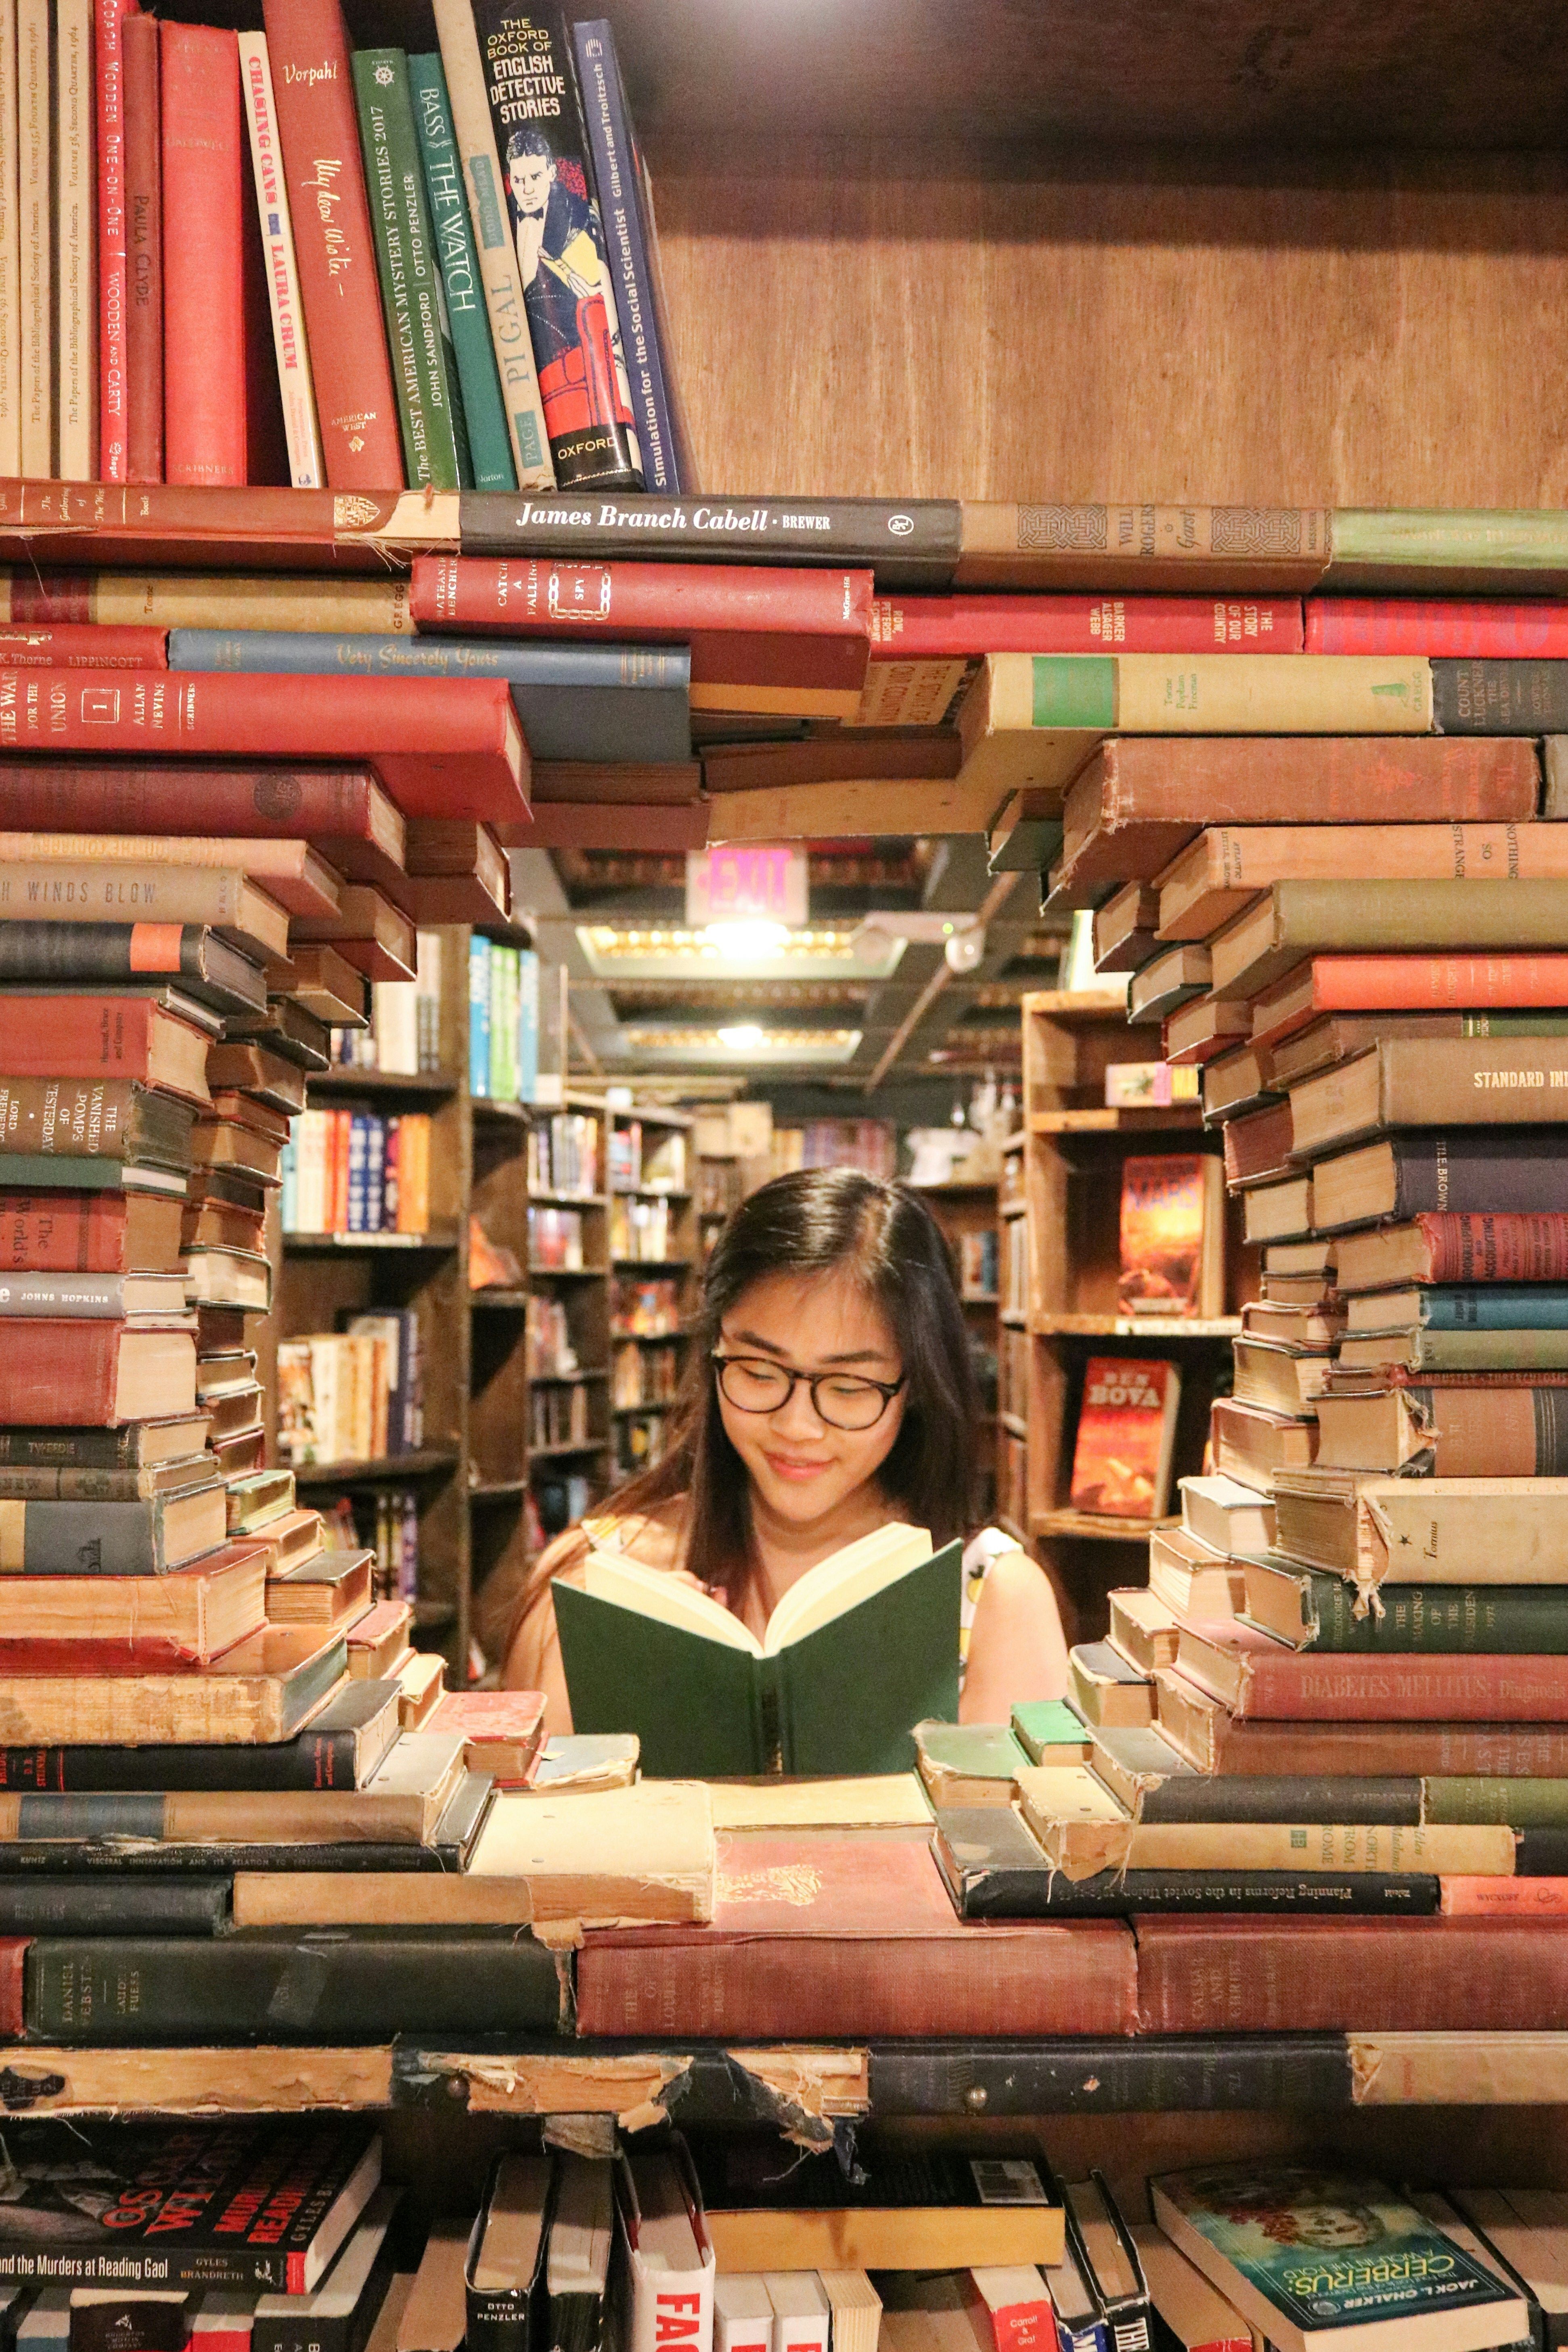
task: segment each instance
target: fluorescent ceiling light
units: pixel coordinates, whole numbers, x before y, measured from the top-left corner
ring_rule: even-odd
[[[726,961],[740,963],[776,954],[789,941],[790,933],[784,925],[763,919],[743,919],[708,924],[701,935],[706,944],[714,947]]]
[[[836,1066],[849,1061],[861,1041],[861,1032],[854,1029],[769,1030],[749,1024],[712,1028],[633,1025],[623,1028],[620,1039],[625,1055],[648,1066],[732,1066],[735,1055],[743,1054],[752,1064],[766,1066]]]
[[[875,934],[860,939],[851,924],[814,926],[797,929],[751,923],[700,930],[668,925],[619,926],[603,923],[578,925],[577,939],[593,977],[607,982],[643,980],[875,980],[888,977],[897,967],[905,948],[901,939]],[[713,936],[715,930],[743,930],[752,935],[742,955],[733,954]]]

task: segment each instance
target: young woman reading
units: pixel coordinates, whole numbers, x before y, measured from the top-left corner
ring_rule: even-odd
[[[847,1169],[787,1174],[762,1187],[731,1217],[710,1259],[685,1385],[666,1454],[587,1520],[556,1538],[533,1565],[512,1627],[504,1681],[545,1693],[550,1732],[572,1728],[551,1591],[554,1580],[578,1580],[589,1549],[617,1551],[708,1590],[760,1637],[780,1599],[806,1571],[847,1544],[894,1520],[926,1528],[937,1547],[966,1532],[976,1402],[965,1328],[943,1236],[916,1193]],[[965,1555],[963,1721],[1005,1721],[1015,1701],[1060,1697],[1067,1687],[1066,1647],[1050,1582],[1027,1555],[993,1534],[976,1538]]]

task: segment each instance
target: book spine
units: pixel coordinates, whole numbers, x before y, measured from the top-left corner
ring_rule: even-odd
[[[171,485],[233,487],[247,481],[246,331],[242,257],[243,131],[237,36],[227,31],[166,22],[162,26],[163,197],[166,249],[181,260],[164,275],[166,471]]]
[[[124,151],[124,344],[125,479],[137,484],[162,484],[164,471],[164,391],[160,39],[157,20],[132,10],[120,25]],[[100,445],[107,442],[110,430],[109,291],[104,288],[103,413]],[[116,0],[100,0],[100,16]]]
[[[89,1274],[118,1275],[125,1270],[127,1228],[123,1201],[94,1195],[61,1192],[33,1197],[8,1192],[0,1195],[0,1263],[9,1277],[57,1271],[75,1276]],[[81,1004],[91,1000],[57,1000]]]
[[[1150,586],[1307,588],[1315,586],[1328,564],[1335,519],[1329,509],[1103,504],[1045,505],[965,501],[959,579],[965,585],[1015,588],[1058,581],[1064,586],[1087,578],[1098,587],[1111,574],[1124,584],[1145,577]]]
[[[263,11],[281,146],[327,481],[333,491],[400,488],[405,483],[395,404],[376,280],[370,216],[360,154],[348,44],[338,0],[265,0]]]
[[[1091,655],[1107,651],[1291,653],[1302,650],[1301,605],[1298,600],[1260,601],[1155,595],[996,595],[880,597],[872,611],[872,662],[967,660],[993,652]]]
[[[463,480],[452,394],[455,372],[449,368],[436,263],[426,222],[406,59],[400,49],[376,48],[356,51],[353,69],[368,194],[408,486],[456,490]]]
[[[227,1926],[230,1906],[229,1881],[220,1877],[188,1877],[170,1873],[140,1880],[128,1874],[116,1877],[61,1879],[0,1877],[0,1936],[98,1936],[137,1932],[165,1937],[216,1935]]]
[[[667,386],[668,362],[656,308],[636,159],[611,24],[602,19],[572,25],[579,88],[592,156],[595,191],[605,232],[626,365],[635,428],[647,490],[663,495],[679,495],[682,488],[671,404]]]
[[[1535,585],[1556,585],[1550,576],[1568,571],[1568,549],[1560,515],[1546,510],[1369,509],[1338,509],[1333,515],[1332,583],[1385,592],[1447,585],[1485,594],[1515,576],[1521,593]]]
[[[323,1945],[303,1970],[295,1937],[224,1938],[209,1943],[124,1937],[77,1941],[37,1940],[28,1953],[26,2021],[29,2038],[77,2046],[266,2034],[280,2041],[381,2041],[401,2032],[458,2032],[482,2013],[498,2032],[553,2032],[559,2024],[560,1986],[553,1954],[530,1938],[465,1943],[416,1937]]]
[[[1568,1109],[1568,1037],[1525,1039],[1386,1039],[1377,1048],[1381,1065],[1381,1127],[1534,1125],[1545,1123]],[[1339,1072],[1316,1082],[1321,1099],[1338,1091]]]
[[[97,1276],[44,1272],[37,1275],[12,1276],[0,1286],[0,1322],[21,1317],[68,1317],[77,1319],[122,1319],[125,1313],[122,1276],[115,1275]]]
[[[1439,1909],[1439,1880],[1433,1874],[1247,1869],[1245,1865],[1220,1870],[1163,1868],[1110,1869],[1073,1881],[1061,1871],[998,1868],[957,1881],[950,1865],[942,1874],[956,1889],[963,1917],[979,1919],[1130,1917],[1145,1913],[1185,1915],[1245,1914],[1312,1916],[1431,1916]]]
[[[1411,654],[1433,658],[1568,658],[1568,604],[1549,602],[1509,603],[1314,597],[1306,604],[1306,651],[1316,653],[1372,656]]]
[[[113,1323],[22,1323],[6,1332],[6,1345],[0,1352],[0,1420],[23,1425],[96,1427],[114,1424],[121,1324]]]
[[[1331,1660],[1309,1651],[1276,1653],[1244,1653],[1243,1674],[1231,1710],[1235,1719],[1326,1722],[1568,1722],[1568,1659],[1532,1654],[1524,1664],[1518,1655],[1460,1654],[1429,1666],[1405,1656]],[[1181,1670],[1203,1687],[1212,1687],[1200,1657],[1187,1659],[1184,1646]]]
[[[1150,1823],[1200,1822],[1419,1825],[1423,1820],[1423,1784],[1417,1777],[1369,1774],[1363,1778],[1312,1776],[1226,1776],[1194,1774],[1173,1776],[1143,1791],[1137,1818]]]
[[[243,918],[244,878],[237,868],[100,864],[85,860],[0,865],[0,919],[18,918],[37,922],[168,923],[236,926]]]
[[[104,1580],[163,1576],[162,1513],[158,1501],[117,1502],[0,1500],[0,1577],[68,1579],[78,1587],[85,1581],[101,1589]],[[161,1598],[175,1606],[161,1611],[133,1586],[122,1596],[110,1596],[110,1609],[121,1599],[126,1613],[123,1631],[106,1621],[96,1630],[119,1639],[165,1643],[179,1634],[182,1649],[191,1626],[174,1587],[165,1585]],[[24,1613],[29,1603],[23,1596],[19,1607]]]
[[[1434,1332],[1534,1328],[1552,1331],[1568,1327],[1568,1286],[1540,1285],[1479,1286],[1468,1285],[1422,1288],[1416,1295],[1415,1321]]]
[[[485,301],[485,293],[464,186],[462,165],[453,132],[451,108],[439,53],[408,59],[411,95],[433,239],[439,263],[461,409],[466,424],[473,485],[480,489],[510,492],[517,488],[507,420]]]
[[[17,995],[7,1005],[16,1022],[3,1055],[11,1078],[90,1078],[107,1076],[146,1081],[153,1024],[152,1006],[131,998]],[[70,1218],[66,1204],[52,1201],[36,1206],[63,1232]],[[12,1234],[7,1228],[4,1244],[4,1261],[20,1265],[24,1261],[11,1259]],[[11,1213],[27,1204],[12,1202]]]
[[[23,383],[21,474],[38,481],[54,476],[56,457],[52,205],[50,7],[47,0],[17,0],[19,153],[18,157]]]
[[[1423,1784],[1423,1819],[1430,1822],[1502,1823],[1520,1830],[1540,1828],[1568,1829],[1568,1780],[1526,1777],[1505,1779],[1476,1775],[1465,1777],[1430,1776]]]
[[[619,326],[603,230],[590,177],[587,139],[563,12],[552,6],[514,14],[502,0],[479,0],[473,11],[502,187],[508,233],[513,242],[556,481],[563,487],[643,488],[643,476],[620,342]]]
[[[238,37],[242,88],[257,212],[262,243],[274,353],[281,402],[290,482],[296,488],[322,488],[326,478],[301,296],[289,192],[277,131],[277,113],[266,34],[242,32]]]
[[[1170,733],[1423,734],[1433,728],[1431,666],[1418,660],[1261,656],[1242,662],[1213,657],[1131,654],[1112,656],[1001,656],[993,658],[1000,695],[1009,690],[1008,665],[1026,664],[1028,675],[1016,672],[1034,728],[1119,728],[1127,732]]]
[[[241,761],[228,768],[38,764],[8,767],[0,778],[0,810],[8,824],[26,830],[148,834],[195,831],[214,835],[364,840],[374,837],[375,789],[366,771],[305,767],[280,772],[275,764],[248,771]],[[266,583],[250,583],[261,593]]]
[[[1568,1283],[1568,1215],[1471,1214],[1424,1214],[1416,1220],[1428,1254],[1422,1279],[1436,1284],[1519,1283]]]
[[[1441,1881],[1441,1914],[1446,1919],[1505,1918],[1511,1920],[1559,1919],[1568,1915],[1568,1879],[1524,1876],[1512,1878],[1444,1876]]]
[[[639,562],[506,561],[448,556],[415,558],[409,609],[418,629],[498,632],[511,637],[689,638],[694,635],[834,636],[860,644],[869,625],[872,584],[863,570],[841,573],[823,569],[767,572],[719,563],[682,570]]]
[[[22,253],[19,201],[18,38],[16,0],[0,0],[0,476],[16,475],[22,471],[23,347],[22,335]]]
[[[25,1430],[0,1430],[0,1465],[12,1469],[64,1465],[91,1472],[118,1472],[136,1464],[139,1432],[133,1424],[121,1428],[74,1428],[44,1426]]]
[[[486,1099],[491,1092],[490,1020],[490,941],[480,934],[474,933],[469,943],[468,1087],[474,1097]]]
[[[1316,1012],[1444,1011],[1456,1003],[1476,1007],[1557,1006],[1568,990],[1568,957],[1550,954],[1525,955],[1372,954],[1347,953],[1312,959],[1312,980]]]
[[[221,1785],[261,1792],[354,1788],[357,1759],[355,1735],[351,1731],[307,1733],[280,1743],[236,1749],[199,1746],[163,1748],[78,1746],[0,1748],[0,1791],[79,1793],[134,1791],[150,1787],[169,1791],[201,1790]]]
[[[1376,1921],[1150,1921],[1138,1923],[1140,2030],[1157,2032],[1367,2031],[1530,2031],[1554,2024],[1568,1996],[1568,1941],[1552,1924],[1534,1930],[1522,1921],[1500,1937],[1489,1925],[1436,1919]]]
[[[128,362],[128,188],[127,114],[123,26],[133,10],[133,0],[98,0],[94,25],[96,54],[98,289],[100,310],[98,478],[117,483],[129,479],[130,374]]]
[[[13,1152],[114,1160],[133,1158],[164,1122],[149,1114],[154,1098],[132,1080],[91,1078],[77,1081],[0,1076],[0,1161]]]
[[[1432,662],[1434,722],[1438,731],[1448,734],[1538,736],[1568,732],[1568,667],[1557,660],[1499,660],[1478,658],[1457,660],[1437,659]]]
[[[1500,1662],[1505,1655],[1568,1653],[1568,1624],[1564,1626],[1559,1596],[1553,1587],[1470,1585],[1387,1585],[1381,1593],[1384,1609],[1355,1616],[1356,1588],[1325,1570],[1301,1570],[1300,1579],[1308,1591],[1302,1616],[1316,1631],[1304,1648],[1317,1654],[1382,1653],[1477,1654]],[[1568,1391],[1558,1392],[1563,1405],[1568,1407]]]
[[[63,480],[85,482],[95,478],[99,457],[99,315],[94,265],[96,197],[93,165],[93,135],[96,98],[93,68],[93,0],[55,0],[55,227],[57,260],[58,473]]]
[[[555,478],[516,248],[511,231],[509,197],[491,123],[479,33],[468,0],[435,0],[434,10],[441,60],[447,85],[455,143],[460,155],[518,489],[552,489]]]
[[[973,2035],[1121,2032],[1129,2031],[1135,2000],[1136,1964],[1131,1938],[1120,1921],[1105,1920],[1071,1927],[1002,1928],[982,1939],[898,1936],[839,1941],[758,1933],[733,1938],[697,1931],[680,1942],[652,1942],[626,1932],[589,1930],[578,1957],[577,2029],[580,2035],[645,2035],[658,2031],[657,2019],[679,2016],[686,2031],[704,2036],[910,2035],[942,2033],[961,2014]]]
[[[879,586],[927,576],[942,583],[954,560],[959,511],[954,502],[802,499],[783,506],[763,499],[693,496],[677,500],[622,491],[613,500],[580,496],[501,498],[473,491],[460,500],[460,540],[465,556],[534,557],[597,562],[619,561],[724,562],[875,569]],[[1205,821],[1202,793],[1193,832]],[[437,0],[437,16],[454,0]]]

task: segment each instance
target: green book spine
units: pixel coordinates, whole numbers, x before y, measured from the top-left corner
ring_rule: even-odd
[[[1396,569],[1441,573],[1446,572],[1561,574],[1568,571],[1568,515],[1551,510],[1337,509],[1333,516],[1330,585],[1346,583],[1362,573]]]
[[[1532,1329],[1448,1331],[1421,1328],[1411,1334],[1406,1351],[1400,1360],[1414,1371],[1520,1371],[1568,1369],[1568,1330],[1543,1328]]]
[[[440,278],[425,211],[423,184],[405,56],[395,48],[357,50],[353,62],[362,145],[409,487],[449,490],[468,487],[466,436],[460,430],[454,395],[457,376],[444,327]]]
[[[481,490],[514,491],[517,485],[486,302],[464,187],[462,165],[453,133],[449,97],[439,54],[428,54],[408,59],[411,91],[431,228],[438,259],[463,412],[466,420],[474,487]]]
[[[1081,1717],[1067,1700],[1046,1702],[1026,1702],[1014,1706],[1010,1727],[1031,1761],[1038,1762],[1047,1749],[1079,1743],[1087,1747],[1089,1736]]]
[[[1568,1616],[1556,1586],[1383,1585],[1384,1614],[1353,1615],[1356,1588],[1333,1574],[1305,1569],[1295,1578],[1301,1591],[1303,1625],[1316,1627],[1315,1636],[1300,1645],[1318,1653],[1422,1653],[1449,1654],[1568,1654]],[[1479,1821],[1505,1817],[1478,1814]]]
[[[1114,729],[1117,723],[1118,696],[1118,671],[1116,656],[1038,656],[1032,658],[1032,723],[1036,728]]]
[[[1568,1779],[1460,1777],[1426,1779],[1423,1783],[1422,1819],[1426,1823],[1505,1824],[1520,1830],[1539,1827],[1568,1827]]]

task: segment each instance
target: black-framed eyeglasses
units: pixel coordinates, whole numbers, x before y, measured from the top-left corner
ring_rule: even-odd
[[[891,1383],[836,1371],[809,1375],[768,1360],[723,1355],[715,1351],[712,1358],[721,1393],[734,1409],[749,1413],[770,1414],[784,1409],[798,1385],[807,1386],[815,1413],[825,1424],[848,1432],[864,1432],[874,1427],[906,1383],[907,1375]]]

